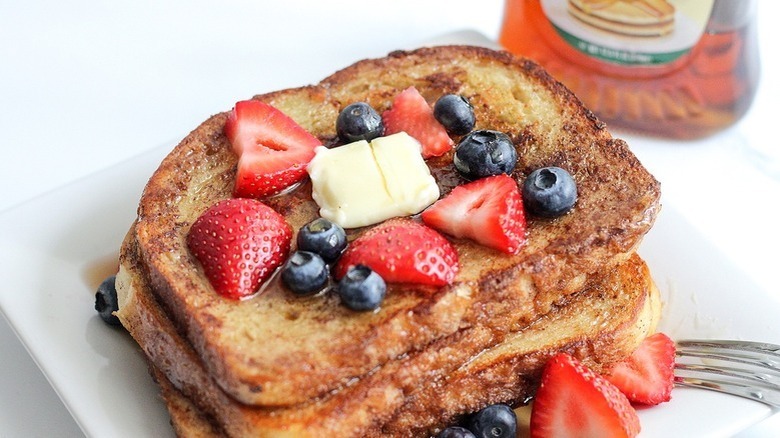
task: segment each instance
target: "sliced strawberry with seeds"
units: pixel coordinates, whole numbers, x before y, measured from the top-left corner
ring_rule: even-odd
[[[632,402],[649,405],[654,405],[671,400],[671,391],[674,386],[674,365],[676,348],[674,341],[662,333],[657,333],[646,338],[634,352],[625,360],[617,364],[610,372],[606,374],[606,378],[622,391]]]
[[[531,438],[567,436],[616,437],[634,437],[640,432],[640,426],[637,414],[626,397],[613,385],[603,377],[597,374],[566,353],[558,353],[549,360],[543,371],[541,383],[534,400],[531,413],[530,428]]]
[[[382,117],[385,128],[385,135],[389,135],[403,131],[419,141],[422,146],[422,154],[424,158],[442,155],[453,148],[454,143],[447,133],[443,125],[436,120],[431,107],[417,89],[412,86],[398,94],[394,99],[391,108],[383,113]]]
[[[422,219],[429,226],[456,237],[468,238],[487,246],[511,254],[516,254],[526,241],[526,224],[521,192],[513,178],[504,174],[484,178],[456,187],[445,197],[435,203],[422,213]]]
[[[254,100],[237,102],[226,122],[224,131],[239,159],[234,192],[235,197],[257,198],[269,196],[277,193],[306,177],[306,166],[314,155],[314,148],[321,144],[319,140],[304,129],[289,117],[269,104]]]
[[[457,252],[448,240],[433,229],[412,220],[399,218],[389,220],[371,229],[351,242],[335,267],[334,276],[340,280],[350,267],[360,264],[367,265],[387,282],[421,284],[439,286],[449,284],[454,280],[459,268]]]
[[[262,281],[268,278],[285,260],[290,248],[292,236],[292,229],[282,216],[263,203],[254,199],[234,198],[218,202],[204,212],[193,224],[187,236],[187,245],[191,252],[200,262],[206,276],[217,293],[223,296],[236,299],[254,294]]]

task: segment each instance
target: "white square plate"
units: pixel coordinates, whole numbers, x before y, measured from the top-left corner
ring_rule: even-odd
[[[174,142],[170,142],[121,164],[92,175],[0,214],[0,273],[4,283],[0,292],[0,309],[87,436],[173,436],[168,415],[147,372],[145,361],[135,343],[123,330],[105,326],[94,311],[94,291],[104,277],[116,271],[118,249],[126,231],[135,216],[136,203],[147,180]],[[736,268],[671,205],[665,205],[656,225],[645,240],[639,252],[646,259],[662,293],[665,306],[660,329],[676,339],[695,337],[749,339],[780,343],[780,326],[776,323],[780,310],[780,302]],[[671,402],[640,411],[644,437],[681,436],[732,436],[774,413],[762,404],[707,391],[676,388]],[[444,37],[434,43],[469,42],[485,44],[484,36],[468,32]]]
[[[0,308],[84,431],[90,436],[171,436],[167,413],[149,376],[142,355],[127,333],[104,325],[94,311],[94,291],[101,280],[115,270],[119,245],[133,217],[144,184],[171,145],[164,146],[40,197],[0,215],[0,270],[4,282]],[[775,321],[780,312],[780,303],[734,268],[670,206],[666,204],[655,226],[639,250],[648,263],[661,290],[665,304],[661,329],[675,338],[700,337],[751,339],[780,343],[780,329]],[[773,411],[758,403],[706,391],[676,388],[671,402],[640,411],[644,436],[730,436],[770,415]]]

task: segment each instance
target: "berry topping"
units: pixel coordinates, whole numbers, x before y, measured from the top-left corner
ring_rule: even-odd
[[[507,175],[502,174],[481,179],[456,187],[446,196],[435,203],[422,213],[422,219],[429,226],[456,237],[469,238],[483,245],[511,254],[516,254],[526,240],[526,221],[520,191],[514,179]]]
[[[299,250],[309,251],[318,254],[325,262],[330,263],[335,261],[346,247],[347,241],[345,230],[339,225],[324,218],[317,218],[302,227],[299,231],[297,237],[297,245]]]
[[[248,296],[254,293],[262,282],[270,276],[276,268],[282,264],[289,251],[292,238],[292,230],[283,217],[262,202],[252,199],[234,198],[218,202],[204,212],[193,224],[187,236],[187,244],[191,252],[200,262],[206,276],[217,293],[223,296],[236,299]]]
[[[350,267],[360,264],[366,265],[379,274],[386,282],[399,283],[411,283],[441,286],[452,283],[459,268],[457,251],[441,234],[422,224],[409,219],[396,218],[387,221],[369,230],[350,244],[336,265],[334,275],[338,279],[344,276]]]
[[[458,426],[452,426],[442,430],[435,438],[476,438],[472,432],[465,428]]]
[[[95,295],[95,309],[103,321],[110,325],[121,325],[121,323],[117,316],[112,313],[118,310],[118,304],[117,293],[115,285],[115,281],[116,277],[112,275],[106,278],[99,286]]]
[[[338,116],[336,122],[336,126],[338,137],[345,143],[349,143],[361,140],[369,141],[384,134],[384,125],[381,116],[369,104],[362,102],[357,102],[349,105],[342,110]]]
[[[345,275],[338,284],[338,293],[344,305],[353,310],[360,311],[373,310],[379,307],[386,293],[386,284],[382,277],[368,267],[363,265],[357,265],[349,268]]]
[[[315,293],[321,290],[327,285],[329,277],[329,270],[324,260],[317,254],[306,251],[295,251],[289,258],[281,270],[281,277],[282,283],[296,295],[307,295]]]
[[[551,218],[560,216],[571,210],[577,199],[577,189],[575,181],[567,171],[558,167],[545,167],[533,171],[526,179],[523,186],[523,197],[526,208],[530,214]]]
[[[385,127],[385,136],[404,131],[422,144],[422,154],[424,158],[439,156],[451,150],[454,143],[447,133],[446,129],[434,117],[432,109],[416,88],[409,87],[395,97],[390,110],[385,111],[382,115]]]
[[[445,128],[450,133],[457,135],[463,135],[468,133],[474,128],[475,122],[475,117],[472,105],[464,96],[452,94],[447,94],[438,99],[434,106],[434,116]]]
[[[624,437],[633,437],[639,433],[640,427],[638,416],[628,400],[618,389],[603,377],[597,374],[566,353],[559,353],[548,361],[543,371],[541,383],[536,395],[532,409],[530,424],[531,437],[574,436]]]
[[[300,126],[293,120],[275,108],[263,102],[252,100],[238,102],[228,117],[224,130],[225,134],[231,143],[234,151],[239,157],[234,193],[235,197],[258,198],[274,195],[302,179],[306,176],[306,166],[314,155],[314,148],[322,143]]]
[[[502,404],[495,404],[486,407],[477,412],[470,417],[468,423],[468,429],[478,438],[508,438],[516,436],[517,428],[517,418],[515,413],[508,405]]]
[[[634,352],[624,361],[616,365],[605,377],[611,382],[633,402],[649,405],[654,405],[670,400],[674,382],[675,343],[669,337],[662,333],[657,333],[646,338]]]
[[[501,132],[492,130],[478,130],[470,133],[462,139],[455,149],[454,164],[459,173],[466,178],[472,180],[488,176],[504,173],[508,174],[512,172],[517,162],[517,152],[509,136]]]

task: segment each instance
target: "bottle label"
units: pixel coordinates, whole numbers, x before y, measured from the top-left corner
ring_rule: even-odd
[[[584,54],[608,62],[628,66],[648,66],[661,65],[672,62],[690,51],[697,43],[703,34],[715,0],[540,0],[544,12],[560,36],[570,45]]]

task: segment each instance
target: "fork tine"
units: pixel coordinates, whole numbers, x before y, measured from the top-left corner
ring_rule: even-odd
[[[760,402],[776,408],[780,408],[780,394],[777,389],[770,389],[756,385],[745,385],[730,381],[711,378],[705,378],[681,377],[675,376],[675,384],[681,386],[706,389],[737,396]]]
[[[742,379],[753,382],[755,384],[768,386],[772,389],[780,390],[780,374],[768,373],[756,373],[750,370],[726,366],[711,366],[692,364],[676,363],[675,369],[687,372],[692,374],[697,373],[717,375],[724,378],[737,379]]]
[[[722,340],[684,340],[677,342],[678,361],[675,365],[675,381],[676,385],[709,389],[756,400],[774,407],[780,407],[780,346],[772,344],[755,342]],[[708,363],[697,364],[689,363],[692,357]]]
[[[678,342],[677,352],[678,356],[696,357],[706,359],[727,361],[764,368],[767,372],[780,374],[780,346],[772,344],[740,341],[713,341],[685,340]]]
[[[677,342],[678,347],[683,348],[690,348],[733,351],[739,351],[747,353],[753,353],[765,355],[769,358],[780,360],[780,345],[760,342],[729,340],[704,340],[690,339],[688,340],[681,340]]]

